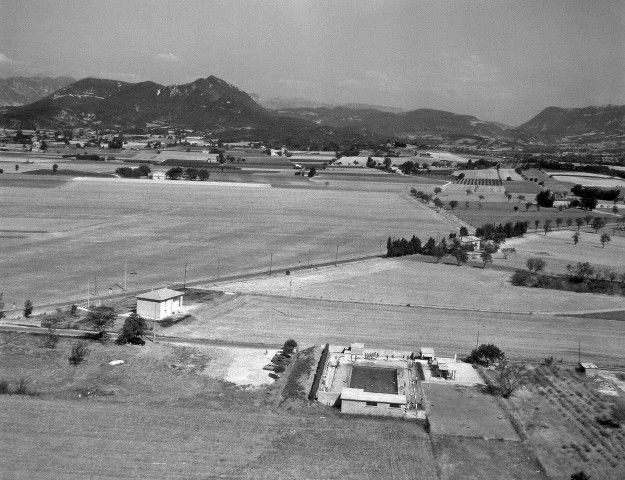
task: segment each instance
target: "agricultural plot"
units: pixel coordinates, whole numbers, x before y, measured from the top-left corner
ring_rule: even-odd
[[[98,293],[120,292],[124,284],[124,264],[127,263],[127,285],[130,290],[183,282],[186,264],[187,280],[216,277],[235,273],[293,267],[379,253],[389,235],[409,236],[415,234],[426,237],[440,231],[456,231],[459,225],[415,201],[404,193],[365,191],[343,191],[331,189],[252,188],[213,182],[200,183],[96,181],[69,181],[58,188],[44,189],[17,187],[4,188],[0,191],[3,207],[1,221],[4,230],[47,231],[25,239],[7,239],[0,253],[3,275],[0,291],[4,291],[4,301],[21,305],[27,297],[37,304],[68,299],[85,300],[89,280],[91,293],[95,293],[96,275]]]
[[[571,182],[577,184],[581,184],[585,186],[590,186],[610,188],[621,188],[625,187],[625,180],[615,177],[608,177],[584,175],[562,175],[558,174],[551,177],[555,180],[565,182]]]
[[[625,430],[621,428],[612,428],[597,421],[597,417],[608,416],[616,397],[600,392],[607,387],[605,380],[600,377],[594,379],[585,377],[569,368],[558,366],[540,366],[532,370],[529,381],[524,389],[506,401],[517,421],[521,424],[529,439],[530,444],[551,478],[563,479],[569,478],[571,474],[582,470],[592,478],[620,480],[625,469]],[[611,386],[611,390],[618,394],[618,390]]]
[[[550,232],[546,235],[542,234],[528,234],[523,237],[508,239],[505,244],[506,247],[514,247],[518,253],[505,260],[501,259],[501,263],[524,270],[527,259],[531,257],[540,257],[547,262],[546,271],[558,274],[567,274],[567,264],[575,265],[579,262],[588,262],[602,271],[606,269],[625,274],[625,264],[623,260],[625,256],[625,237],[612,236],[609,244],[603,249],[600,240],[600,235],[605,231],[611,231],[607,229],[600,230],[598,234],[587,228],[581,230],[577,246],[571,237],[576,228]]]
[[[282,275],[229,283],[211,284],[210,288],[229,292],[297,298],[318,299],[345,302],[357,302],[446,308],[450,306],[450,292],[453,292],[453,307],[460,310],[480,310],[494,312],[522,313],[539,312],[575,312],[582,310],[617,308],[623,307],[623,299],[599,295],[589,297],[571,292],[559,292],[555,296],[552,291],[541,289],[523,289],[522,296],[518,288],[508,283],[512,271],[508,270],[430,263],[419,261],[420,256],[397,259],[377,259],[334,267],[327,267],[310,271],[297,271],[288,276]],[[506,260],[495,259],[495,264],[510,265],[513,255]]]
[[[546,220],[552,220],[552,229],[556,227],[556,218],[563,218],[562,227],[566,226],[566,220],[571,219],[575,227],[575,218],[582,218],[587,215],[607,217],[610,221],[615,221],[616,217],[595,211],[591,212],[573,208],[564,208],[561,212],[556,208],[542,208],[537,212],[535,205],[526,210],[525,202],[534,201],[535,195],[524,194],[524,200],[519,200],[517,195],[509,201],[502,201],[503,194],[492,201],[484,201],[481,210],[479,207],[474,195],[465,200],[470,202],[467,210],[463,201],[459,200],[459,204],[452,213],[460,219],[476,227],[480,226],[486,223],[501,223],[521,221],[529,222],[529,231],[533,232],[535,228],[535,220],[539,221],[538,231],[540,232]],[[519,208],[515,213],[514,207]]]

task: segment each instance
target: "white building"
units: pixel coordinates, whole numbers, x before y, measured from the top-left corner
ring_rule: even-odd
[[[181,308],[183,303],[183,298],[184,293],[166,288],[161,289],[141,294],[137,296],[137,314],[142,317],[152,319],[160,320],[178,312]]]
[[[362,389],[344,387],[341,391],[341,413],[354,414],[384,416],[394,416],[398,417],[403,416],[407,406],[406,394],[390,394],[366,392]]]

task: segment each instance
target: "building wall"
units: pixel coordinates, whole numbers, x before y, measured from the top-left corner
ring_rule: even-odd
[[[139,299],[137,299],[137,314],[142,317],[146,318],[155,319],[160,319],[160,306],[159,302],[155,302]]]
[[[405,407],[403,404],[398,408],[391,408],[390,404],[378,402],[376,406],[369,406],[363,401],[341,400],[341,413],[366,415],[381,416],[403,417]]]

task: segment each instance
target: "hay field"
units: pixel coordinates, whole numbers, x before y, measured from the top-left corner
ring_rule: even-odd
[[[66,182],[57,188],[6,187],[0,191],[3,206],[0,221],[5,231],[46,231],[29,235],[27,239],[5,239],[0,255],[3,276],[0,291],[4,292],[4,302],[21,305],[27,297],[37,304],[68,299],[85,299],[87,292],[87,280],[91,282],[92,293],[97,274],[98,293],[119,292],[124,280],[124,261],[128,266],[128,289],[147,288],[182,282],[187,262],[187,280],[216,277],[235,273],[269,269],[273,253],[273,268],[285,268],[314,263],[333,261],[339,245],[338,259],[379,253],[389,235],[400,236],[418,235],[422,237],[457,230],[458,225],[414,201],[405,193],[369,191],[343,191],[331,189],[250,188],[219,184],[178,185],[173,182],[123,182],[115,180]]]
[[[495,260],[496,262],[518,268],[525,268],[525,263],[529,257],[541,257],[547,262],[546,271],[554,273],[563,274],[567,272],[566,265],[570,263],[574,265],[579,262],[588,262],[603,269],[609,269],[621,273],[625,272],[625,237],[611,235],[611,241],[602,249],[600,239],[601,234],[610,230],[605,228],[596,233],[587,227],[580,231],[579,243],[575,245],[571,237],[577,228],[573,228],[550,232],[545,237],[544,232],[536,234],[532,233],[528,234],[523,237],[508,239],[505,244],[506,247],[514,247],[518,254],[509,256],[507,260]],[[620,298],[621,303],[625,308],[625,299]]]
[[[619,178],[602,176],[580,175],[575,176],[573,175],[562,175],[558,174],[551,177],[555,180],[566,182],[572,182],[576,184],[581,184],[585,186],[591,186],[611,188],[621,188],[625,187],[625,180]]]
[[[416,351],[422,346],[434,347],[438,356],[466,355],[475,347],[477,332],[481,343],[496,343],[510,358],[540,361],[551,355],[572,363],[577,361],[578,340],[582,338],[582,356],[600,365],[623,365],[622,349],[625,332],[625,322],[620,321],[541,315],[530,315],[426,308],[294,298],[242,294],[233,296],[231,301],[209,306],[195,312],[196,321],[179,324],[166,330],[165,335],[206,338],[237,343],[243,337],[249,342],[271,345],[282,343],[285,337],[296,339],[303,346],[318,344],[346,345],[355,342],[363,342],[369,347],[399,352]],[[530,289],[520,289],[519,296],[531,293]]]
[[[510,284],[511,270],[429,263],[419,261],[421,256],[393,259],[375,259],[334,267],[326,267],[315,270],[292,272],[290,276],[280,275],[230,283],[210,284],[211,288],[230,292],[298,298],[333,300],[344,302],[361,302],[381,304],[421,306],[518,313],[543,312],[573,313],[594,310],[625,307],[625,299],[617,297],[598,295],[587,296],[572,292],[556,292],[545,289],[521,289]],[[512,258],[524,256],[522,252],[507,259],[495,259],[495,264],[508,265],[517,261]],[[625,239],[619,239],[625,246]]]

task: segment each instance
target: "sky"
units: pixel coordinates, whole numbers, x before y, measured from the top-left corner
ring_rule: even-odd
[[[196,1],[166,0],[79,0],[0,0],[0,76],[35,75],[108,78],[135,82],[149,80],[164,84],[185,83],[214,74],[247,92],[266,97],[292,97],[336,104],[356,102],[412,109],[434,108],[518,126],[549,106],[572,108],[592,105],[625,104],[625,0],[431,0],[204,0]]]

